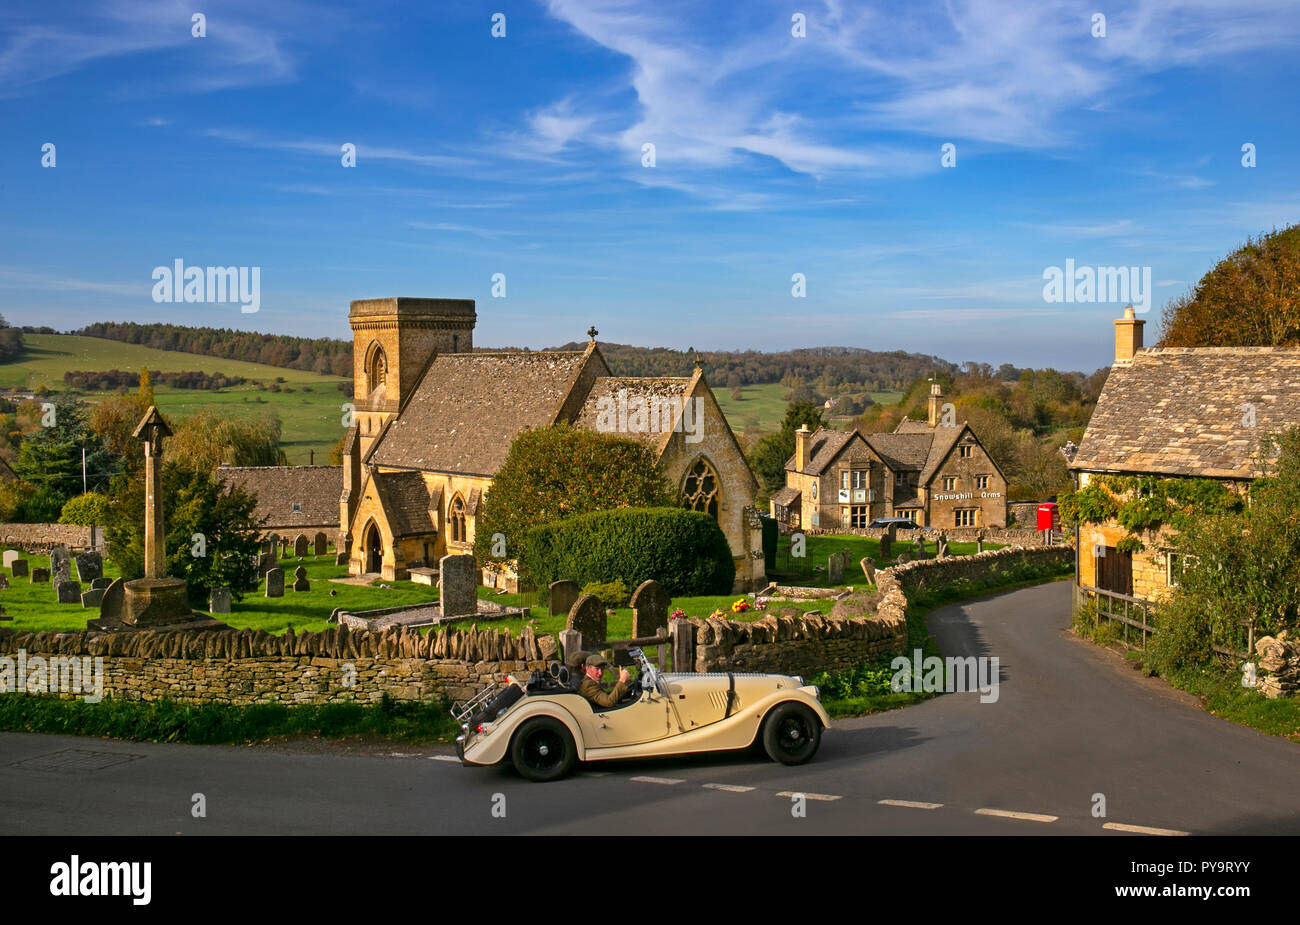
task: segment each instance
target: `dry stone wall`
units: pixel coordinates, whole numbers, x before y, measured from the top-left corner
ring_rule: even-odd
[[[932,588],[963,580],[976,581],[1001,572],[1010,572],[1024,565],[1071,565],[1074,551],[1068,547],[1031,548],[1013,547],[967,556],[911,562],[876,572],[876,594],[858,592],[834,603],[828,616],[800,617],[789,615],[770,615],[752,623],[712,619],[690,621],[696,625],[696,671],[739,671],[808,674],[824,671],[839,671],[905,652],[907,645],[906,611],[908,594],[920,588]]]
[[[517,637],[491,630],[441,630],[424,635],[402,626],[380,633],[352,632],[344,626],[318,633],[272,635],[262,631],[186,631],[118,633],[25,633],[0,629],[0,655],[53,656],[103,657],[105,698],[148,701],[164,699],[241,704],[258,702],[319,703],[338,701],[378,702],[385,692],[395,700],[465,699],[507,674],[543,668],[558,651],[552,636],[537,637],[528,627]]]
[[[25,632],[0,627],[0,656],[102,657],[105,698],[152,701],[161,699],[240,704],[272,701],[284,704],[379,701],[385,693],[395,700],[465,699],[507,674],[541,669],[558,654],[553,636],[538,636],[527,626],[518,637],[494,630],[440,628],[425,634],[404,626],[373,633],[339,626],[323,632],[275,635],[259,631]],[[691,619],[696,628],[695,671],[737,671],[811,675],[821,671],[840,671],[906,651],[906,596],[917,589],[984,577],[1022,564],[1070,563],[1072,550],[1058,547],[991,551],[977,555],[909,563],[878,571],[875,592],[860,591],[831,603],[828,615],[802,617],[774,612],[752,623]]]
[[[86,526],[59,524],[0,523],[0,543],[6,548],[17,548],[33,554],[48,555],[55,546],[89,548],[92,543],[92,528]]]

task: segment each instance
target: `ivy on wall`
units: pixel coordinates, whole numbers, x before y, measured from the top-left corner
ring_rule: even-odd
[[[1115,547],[1121,552],[1137,552],[1145,548],[1139,534],[1156,531],[1166,525],[1181,531],[1191,518],[1241,512],[1244,503],[1242,497],[1220,481],[1212,479],[1172,479],[1147,476],[1095,476],[1087,486],[1077,491],[1063,493],[1059,499],[1059,509],[1063,525],[1070,526],[1116,522],[1129,532]]]

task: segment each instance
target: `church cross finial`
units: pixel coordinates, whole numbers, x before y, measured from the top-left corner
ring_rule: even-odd
[[[586,332],[593,343],[599,333],[593,324]]]

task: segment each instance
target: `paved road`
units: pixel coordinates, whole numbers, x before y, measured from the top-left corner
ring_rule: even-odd
[[[529,784],[507,769],[464,769],[439,750],[394,746],[394,755],[301,754],[266,748],[159,745],[50,736],[0,735],[0,833],[98,834],[307,833],[801,833],[1120,834],[1106,824],[1196,833],[1300,833],[1300,746],[1217,720],[1183,696],[1122,666],[1120,659],[1068,636],[1069,584],[1060,582],[940,609],[930,616],[931,629],[946,654],[998,656],[1002,681],[996,703],[982,703],[978,693],[949,694],[903,710],[835,723],[811,765],[787,769],[751,754],[598,765],[571,779],[547,785]],[[207,818],[190,816],[194,793],[205,794]],[[805,817],[794,816],[792,792],[807,794]],[[1106,818],[1094,818],[1091,811],[1097,793],[1106,797]]]

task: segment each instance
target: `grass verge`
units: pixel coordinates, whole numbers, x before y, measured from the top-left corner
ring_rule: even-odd
[[[376,736],[410,742],[451,742],[459,731],[443,701],[415,702],[384,699],[378,704],[340,703],[290,706],[268,703],[246,705],[192,704],[166,700],[152,702],[108,700],[93,704],[46,694],[11,694],[0,698],[0,731],[63,734],[131,740],[196,744],[242,744],[289,737],[316,736],[333,739],[361,736]]]

